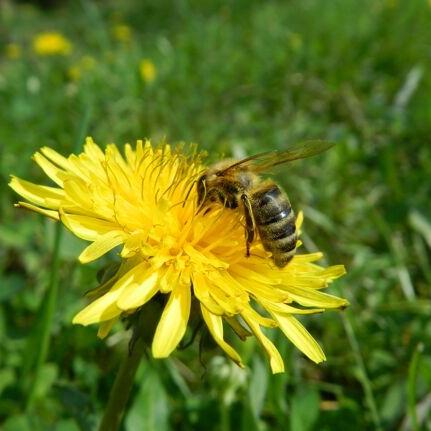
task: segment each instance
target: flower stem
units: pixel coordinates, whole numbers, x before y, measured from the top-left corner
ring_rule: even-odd
[[[49,286],[46,295],[42,308],[42,321],[39,336],[39,348],[37,352],[35,367],[34,377],[27,396],[26,405],[27,410],[31,409],[39,383],[42,368],[45,363],[48,353],[50,341],[52,323],[57,302],[59,282],[58,284],[59,260],[59,248],[62,235],[61,225],[57,223],[55,230]]]
[[[230,431],[229,411],[229,407],[224,403],[220,401],[220,419],[221,431]]]
[[[110,392],[109,399],[98,431],[117,431],[119,428],[134,380],[135,375],[139,365],[145,349],[145,345],[142,339],[138,338],[133,347],[132,351],[126,353]]]
[[[382,431],[382,427],[380,418],[374,396],[371,382],[369,378],[365,364],[357,338],[352,325],[352,318],[350,313],[347,309],[341,316],[342,321],[355,359],[358,367],[359,375],[359,380],[362,385],[364,391],[366,404],[367,404],[376,430],[378,431]]]

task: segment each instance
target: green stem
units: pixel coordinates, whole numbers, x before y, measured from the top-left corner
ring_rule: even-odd
[[[27,410],[31,409],[38,386],[41,371],[46,359],[48,353],[49,347],[52,323],[57,301],[58,293],[59,249],[62,233],[62,226],[57,222],[55,230],[50,278],[47,292],[43,306],[41,316],[43,316],[40,331],[40,338],[35,367],[34,378],[29,390],[26,404]]]
[[[141,338],[138,338],[131,352],[127,352],[125,357],[122,362],[114,383],[111,389],[108,402],[98,431],[115,431],[119,429],[126,405],[129,398],[130,392],[133,385],[135,375],[139,365],[145,349],[145,345]]]
[[[372,387],[361,351],[361,349],[352,324],[354,318],[350,311],[347,310],[341,313],[340,313],[342,322],[357,365],[359,373],[359,382],[361,383],[364,393],[366,403],[370,412],[375,431],[382,431],[381,419],[380,418]],[[341,289],[336,287],[335,290],[336,295],[343,296]]]
[[[349,310],[341,314],[342,321],[357,364],[359,372],[359,379],[364,391],[365,399],[371,414],[375,429],[378,431],[382,431],[381,423],[372,388],[361,352],[360,347],[353,328],[349,314]]]
[[[220,413],[221,431],[229,431],[230,429],[229,410],[229,408],[225,403],[223,399],[220,403]]]

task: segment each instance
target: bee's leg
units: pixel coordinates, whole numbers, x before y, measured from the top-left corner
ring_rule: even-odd
[[[246,247],[246,256],[249,257],[250,255],[250,245],[254,238],[255,228],[255,224],[251,204],[246,193],[240,196],[244,206],[244,211],[246,226],[245,224]]]

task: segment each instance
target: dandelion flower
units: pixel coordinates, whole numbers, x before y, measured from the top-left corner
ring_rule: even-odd
[[[96,61],[93,57],[89,56],[83,56],[78,62],[71,66],[68,70],[68,74],[71,79],[75,81],[77,81],[81,79],[82,75],[94,69],[96,65]]]
[[[41,56],[68,55],[72,51],[72,46],[71,42],[60,33],[56,32],[44,32],[35,36],[33,40],[33,49],[35,53]]]
[[[252,244],[250,257],[246,257],[243,221],[240,212],[226,209],[218,204],[206,212],[197,212],[194,182],[205,167],[199,155],[189,156],[166,145],[154,147],[148,142],[138,141],[135,147],[126,144],[123,156],[113,143],[103,151],[88,137],[82,154],[66,158],[46,146],[34,155],[34,160],[55,183],[56,187],[37,185],[13,176],[9,185],[27,201],[17,205],[60,221],[78,237],[91,242],[78,257],[82,263],[94,261],[114,249],[119,249],[121,264],[116,273],[85,308],[74,317],[73,322],[84,325],[100,323],[99,336],[105,337],[119,317],[133,313],[150,301],[162,298],[165,303],[152,339],[152,355],[157,358],[167,357],[174,351],[185,334],[191,313],[198,313],[216,342],[233,361],[243,367],[239,353],[225,340],[224,331],[227,324],[238,334],[246,332],[255,336],[268,356],[273,374],[284,371],[283,359],[275,346],[265,333],[270,328],[279,328],[294,345],[317,364],[325,359],[322,349],[295,316],[321,312],[327,309],[347,306],[347,301],[320,291],[333,280],[344,274],[344,267],[340,265],[323,268],[315,263],[322,253],[297,254],[284,269],[277,268],[258,240]]]
[[[116,39],[121,42],[126,43],[130,42],[130,41],[132,37],[132,33],[131,29],[128,25],[124,24],[117,24],[112,28],[112,32],[115,38]]]
[[[139,70],[141,78],[145,83],[150,83],[154,81],[157,75],[157,71],[155,66],[153,62],[148,59],[144,59],[140,61],[139,66]]]

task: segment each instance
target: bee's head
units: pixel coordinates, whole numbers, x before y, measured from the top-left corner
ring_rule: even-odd
[[[234,162],[230,158],[217,163],[211,166],[198,178],[197,182],[198,208],[210,202],[215,202],[217,201],[230,208],[234,208],[237,206],[236,199],[236,195],[237,191],[236,187],[232,187],[232,178],[228,175],[226,175],[226,168]]]
[[[216,200],[216,192],[220,185],[223,180],[222,175],[227,165],[231,164],[230,160],[225,160],[215,164],[211,166],[198,178],[197,183],[198,205],[199,206],[203,205],[205,202],[212,201]]]

